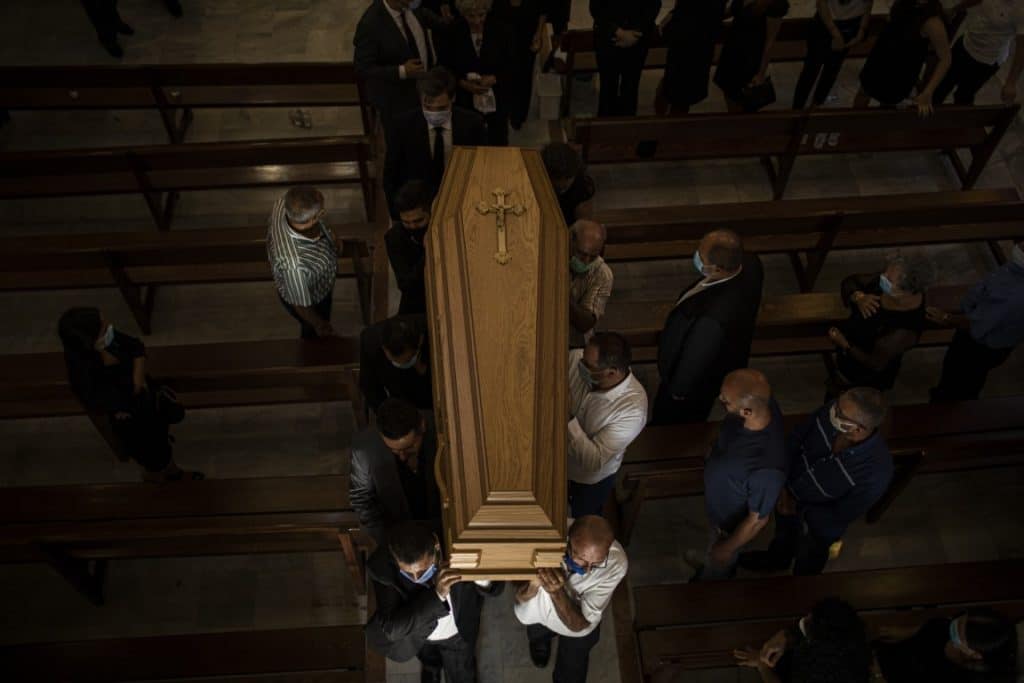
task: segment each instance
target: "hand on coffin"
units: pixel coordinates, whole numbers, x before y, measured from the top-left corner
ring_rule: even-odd
[[[543,567],[538,569],[538,576],[542,586],[549,594],[554,593],[562,589],[566,581],[566,577],[564,572],[558,568]]]
[[[440,600],[446,600],[450,592],[452,586],[462,580],[462,576],[454,569],[445,565],[439,572],[435,584],[435,590]]]

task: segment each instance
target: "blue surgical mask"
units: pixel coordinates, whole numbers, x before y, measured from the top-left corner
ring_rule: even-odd
[[[451,118],[452,114],[452,110],[436,111],[429,111],[424,109],[423,114],[430,128],[442,127],[447,125]]]
[[[437,571],[437,566],[434,562],[418,579],[413,577],[412,575],[405,571],[400,569],[399,571],[401,575],[410,581],[419,585],[423,585],[430,581],[433,578]]]
[[[1011,261],[1015,263],[1019,266],[1024,267],[1024,249],[1022,249],[1020,245],[1015,245],[1011,253]]]
[[[585,575],[587,571],[576,563],[567,552],[564,556],[563,561],[566,569],[572,573],[581,576]]]
[[[102,350],[111,346],[114,340],[115,334],[113,325],[109,324],[106,329],[103,339],[96,344],[97,350]]]
[[[589,263],[585,263],[576,256],[575,255],[570,258],[570,269],[575,274],[581,275],[590,271],[596,263],[596,259]]]
[[[882,274],[879,278],[879,285],[882,292],[887,295],[891,295],[893,288],[893,284],[886,275]]]
[[[958,626],[959,617],[950,621],[949,630],[950,641],[956,646],[962,649],[968,649],[960,637]]]
[[[414,367],[418,361],[420,356],[420,351],[418,350],[410,359],[404,363],[398,363],[392,360],[391,363],[395,368],[402,369],[409,369]]]
[[[695,251],[693,255],[693,263],[695,268],[699,274],[704,275],[704,265],[701,257],[699,251]]]

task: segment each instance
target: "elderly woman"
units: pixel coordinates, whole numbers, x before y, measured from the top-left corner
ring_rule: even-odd
[[[866,386],[885,391],[893,386],[901,364],[902,355],[916,344],[926,323],[925,292],[931,280],[932,269],[929,261],[897,255],[890,258],[882,273],[851,275],[843,280],[841,294],[843,301],[851,310],[849,320],[829,330],[828,337],[837,348],[836,371],[829,383],[827,395],[830,400],[849,387]]]
[[[460,15],[454,22],[447,42],[444,59],[456,77],[458,85],[456,102],[459,106],[477,111],[484,117],[487,128],[487,142],[493,146],[506,146],[508,142],[509,108],[508,96],[512,70],[509,56],[512,50],[511,28],[496,14],[491,12],[492,0],[456,0],[456,6]]]
[[[143,467],[147,481],[194,479],[204,478],[200,472],[184,472],[173,462],[168,425],[182,421],[184,413],[179,404],[146,375],[145,347],[140,340],[119,331],[94,308],[85,307],[68,309],[59,320],[58,331],[62,343],[71,389],[87,411],[108,416],[113,434],[122,452]]]

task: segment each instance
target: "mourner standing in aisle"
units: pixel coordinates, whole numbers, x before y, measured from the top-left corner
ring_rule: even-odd
[[[611,294],[614,280],[612,270],[602,257],[607,233],[604,225],[592,220],[577,220],[570,228],[570,346],[577,347],[583,345],[605,313],[607,302]]]

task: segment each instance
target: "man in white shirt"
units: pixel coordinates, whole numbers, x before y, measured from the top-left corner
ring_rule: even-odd
[[[936,90],[934,98],[935,103],[942,103],[955,88],[954,104],[973,105],[977,93],[999,70],[1008,58],[1013,45],[1014,58],[1001,91],[1001,98],[1004,103],[1011,104],[1017,100],[1017,82],[1024,66],[1024,6],[1017,0],[964,0],[957,8],[968,9],[963,32],[952,48],[952,63],[950,69]]]
[[[393,661],[406,661],[416,656],[422,663],[421,682],[440,683],[442,669],[448,683],[475,683],[477,679],[475,650],[478,634],[483,592],[496,593],[501,587],[488,581],[464,582],[456,570],[442,567],[441,544],[430,528],[409,520],[390,529],[386,546],[380,546],[367,561],[367,570],[373,584],[378,609],[368,620],[366,631],[368,645]]]
[[[583,349],[575,349],[569,352],[569,388],[570,410],[568,458],[569,499],[572,517],[601,514],[604,504],[614,487],[615,478],[627,447],[643,429],[647,420],[648,399],[643,386],[630,371],[631,353],[627,340],[616,332],[602,332],[594,335]]]
[[[606,520],[597,516],[585,516],[575,520],[569,529],[567,549],[563,562],[565,568],[540,568],[536,578],[520,586],[515,595],[515,614],[519,621],[526,625],[531,659],[536,666],[543,668],[549,661],[552,641],[556,635],[560,638],[553,679],[557,683],[585,683],[588,670],[589,652],[599,640],[601,619],[617,586],[627,573],[628,561],[625,551],[614,538],[614,532]]]

